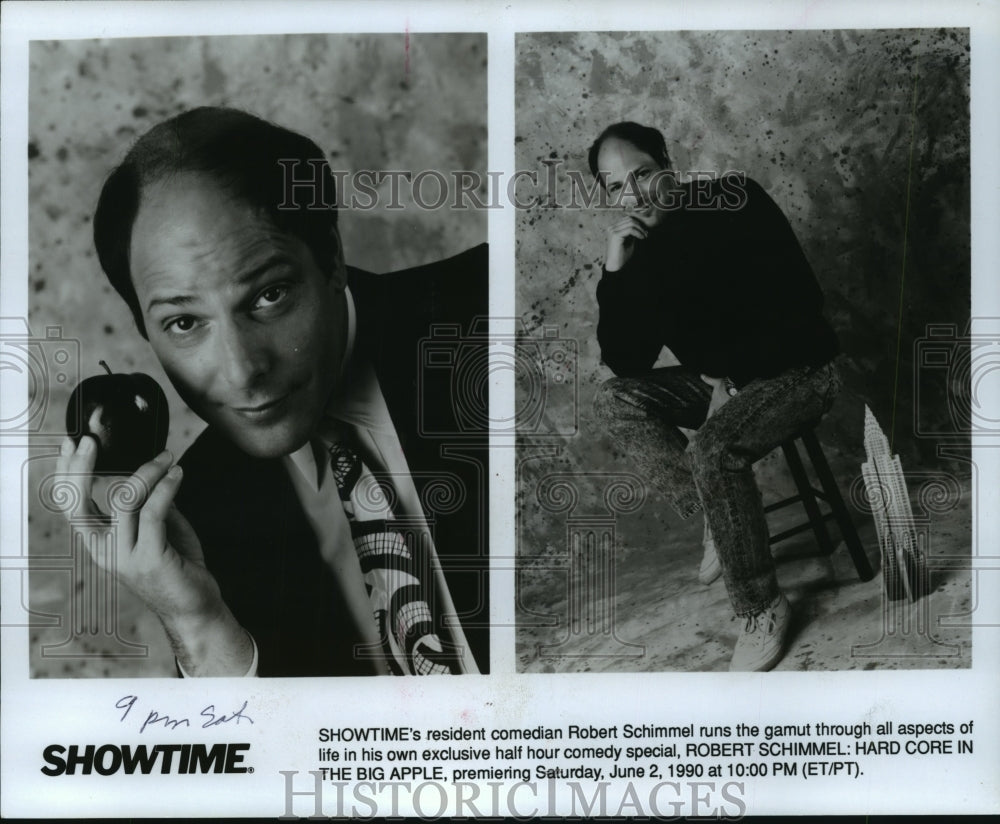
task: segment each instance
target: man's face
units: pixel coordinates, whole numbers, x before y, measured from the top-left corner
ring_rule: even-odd
[[[611,137],[602,142],[597,159],[598,173],[606,175],[606,189],[613,202],[617,201],[625,211],[649,228],[659,225],[666,216],[666,205],[669,201],[668,193],[671,182],[658,161],[631,143],[617,138]]]
[[[149,339],[155,353],[181,397],[197,415],[220,430],[242,450],[257,457],[277,457],[295,451],[312,436],[332,393],[336,392],[346,337],[345,268],[339,257],[334,273],[321,271],[309,248],[300,240],[275,228],[267,217],[232,199],[206,176],[186,172],[144,189],[131,238],[131,272]]]

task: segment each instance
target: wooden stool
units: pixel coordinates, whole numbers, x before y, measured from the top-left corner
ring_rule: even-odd
[[[772,545],[809,529],[813,530],[817,541],[824,554],[831,555],[835,547],[831,540],[826,524],[827,520],[834,519],[846,544],[860,579],[865,582],[873,577],[874,573],[813,428],[807,428],[796,437],[783,443],[781,447],[798,490],[797,495],[778,501],[765,507],[766,514],[801,501],[809,519],[791,528],[770,536],[769,541]],[[796,446],[796,441],[802,441],[823,490],[815,489],[812,485]],[[823,500],[831,510],[823,514],[817,500]]]

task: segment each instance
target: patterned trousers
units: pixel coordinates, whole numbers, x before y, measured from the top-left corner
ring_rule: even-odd
[[[777,597],[779,592],[761,495],[753,476],[752,464],[817,420],[830,408],[841,384],[837,369],[832,363],[819,367],[795,367],[773,378],[753,380],[706,420],[712,388],[684,366],[659,368],[639,377],[617,377],[600,386],[595,401],[596,416],[645,477],[660,490],[683,519],[703,509],[712,532],[730,601],[738,616],[758,613]],[[690,440],[679,428],[697,430]]]

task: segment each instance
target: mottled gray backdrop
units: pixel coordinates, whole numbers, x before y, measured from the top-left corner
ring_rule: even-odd
[[[683,171],[741,170],[762,184],[788,216],[826,296],[826,312],[838,333],[844,353],[845,394],[830,418],[830,443],[859,456],[863,401],[869,403],[888,432],[896,416],[895,446],[906,458],[934,462],[936,443],[913,438],[912,352],[927,323],[956,323],[962,333],[970,315],[969,136],[969,51],[967,30],[945,30],[528,34],[517,37],[517,165],[544,173],[543,161],[559,161],[559,175],[575,168],[589,178],[585,152],[598,133],[612,121],[635,120],[662,129],[674,168]],[[578,341],[581,426],[586,427],[594,387],[612,374],[598,362],[596,289],[604,253],[606,228],[615,215],[591,210],[540,207],[520,211],[517,229],[517,309],[530,332],[549,324]],[[578,445],[582,452],[606,448],[591,428]],[[944,397],[939,393],[925,405],[945,415]],[[896,352],[898,332],[900,347],[898,386]]]

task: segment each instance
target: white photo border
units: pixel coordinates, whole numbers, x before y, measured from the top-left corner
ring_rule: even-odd
[[[497,563],[492,575],[492,675],[450,679],[403,679],[135,680],[31,680],[28,670],[28,633],[24,627],[2,627],[1,783],[3,816],[280,816],[289,809],[285,771],[298,771],[296,791],[309,790],[321,729],[357,726],[525,728],[577,724],[607,727],[629,723],[709,723],[738,717],[754,723],[806,723],[821,713],[827,721],[882,720],[975,722],[975,754],[964,758],[881,759],[870,773],[855,779],[748,783],[724,814],[804,814],[988,813],[1000,811],[1000,642],[1000,598],[996,578],[1000,458],[988,444],[973,440],[979,482],[975,558],[980,557],[973,664],[969,670],[739,674],[695,673],[524,675],[515,674],[513,576],[510,563]],[[325,32],[488,32],[489,168],[509,178],[514,172],[514,83],[515,33],[534,31],[633,31],[645,29],[781,29],[969,27],[971,44],[972,306],[976,317],[1000,317],[1000,168],[995,147],[1000,146],[1000,10],[996,3],[808,2],[611,3],[581,2],[343,2],[324,3],[4,3],[0,44],[2,108],[0,178],[0,316],[27,317],[27,181],[28,45],[31,40]],[[128,743],[144,740],[119,721],[121,698],[136,695],[147,708],[196,715],[203,706],[254,708],[255,724],[238,731],[251,745],[253,775],[80,776],[54,779],[41,774],[43,747],[56,742]],[[514,213],[508,207],[489,216],[492,333],[514,333]],[[514,554],[514,455],[502,446],[493,455],[490,518],[492,555],[510,560]],[[0,535],[21,534],[17,490],[26,449],[0,449]],[[501,812],[542,815],[571,812],[572,794],[563,787],[551,795],[501,793]],[[1,545],[0,596],[5,606],[22,600],[20,571],[9,561],[22,550]],[[389,791],[379,793],[378,814],[438,815],[437,797],[402,797],[398,809],[381,806]],[[510,418],[514,404],[509,372],[501,372],[492,400],[495,417]],[[27,387],[3,376],[3,392],[26,399]],[[312,815],[312,798],[294,798],[293,815]],[[351,810],[363,817],[376,814],[369,803]],[[323,813],[336,815],[332,787]],[[478,807],[492,812],[485,794]],[[987,404],[1000,409],[996,392]]]

